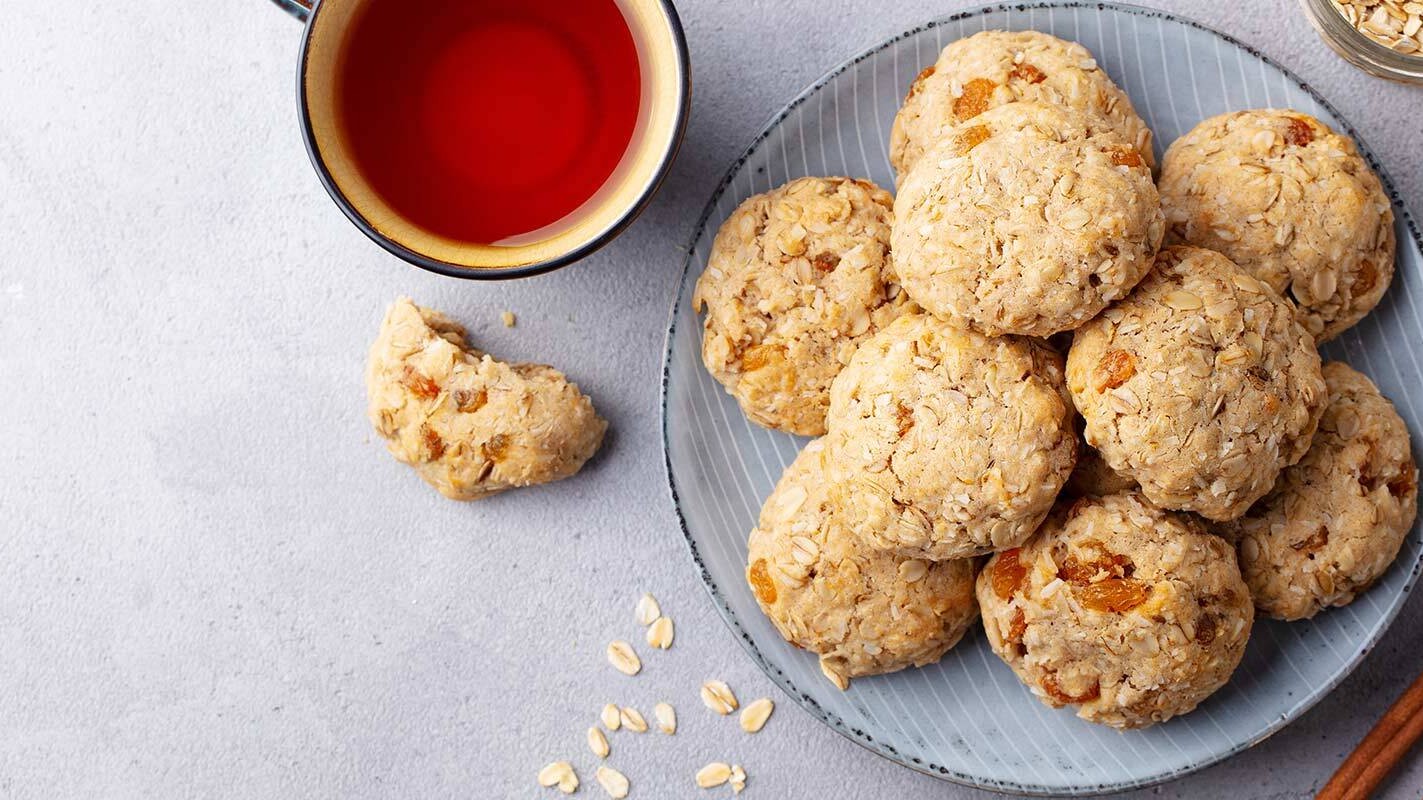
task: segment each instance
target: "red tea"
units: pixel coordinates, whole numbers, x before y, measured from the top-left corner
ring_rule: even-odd
[[[563,219],[590,198],[614,172],[632,140],[640,113],[641,79],[636,43],[620,8],[614,0],[367,0],[344,43],[337,91],[344,129],[358,170],[394,211],[427,230],[461,242],[492,244],[541,229]]]

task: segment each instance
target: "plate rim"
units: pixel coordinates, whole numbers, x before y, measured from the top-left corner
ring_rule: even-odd
[[[685,248],[686,255],[668,315],[659,396],[664,469],[675,518],[702,584],[724,622],[761,672],[802,710],[843,737],[887,761],[933,778],[973,788],[1031,796],[1079,796],[1130,791],[1160,785],[1215,765],[1257,745],[1303,716],[1353,673],[1391,627],[1423,573],[1423,554],[1415,561],[1397,597],[1385,611],[1376,630],[1331,679],[1315,687],[1288,713],[1274,719],[1256,736],[1185,767],[1142,778],[1061,788],[1038,784],[989,780],[900,754],[893,747],[847,725],[843,719],[821,708],[814,698],[800,690],[761,652],[731,609],[703,561],[684,514],[672,464],[668,419],[668,395],[678,308],[696,259],[696,246],[718,204],[741,169],[761,145],[792,112],[844,72],[902,40],[948,24],[993,13],[1047,9],[1079,9],[1115,12],[1162,19],[1208,33],[1273,67],[1327,111],[1354,140],[1367,163],[1379,177],[1390,203],[1419,252],[1423,254],[1423,236],[1387,171],[1352,124],[1338,109],[1306,81],[1259,49],[1213,27],[1181,14],[1113,0],[1033,0],[982,4],[934,18],[864,47],[828,69],[774,112],[727,169],[698,218]]]

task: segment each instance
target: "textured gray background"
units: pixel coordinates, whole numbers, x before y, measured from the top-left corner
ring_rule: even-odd
[[[858,749],[774,694],[715,615],[677,532],[662,473],[657,390],[667,312],[695,218],[724,170],[777,106],[847,54],[962,4],[921,0],[681,0],[697,83],[688,139],[667,185],[642,219],[614,244],[580,265],[523,283],[483,285],[430,277],[385,255],[348,224],[322,192],[297,137],[293,94],[298,25],[261,0],[193,4],[0,2],[0,516],[0,795],[8,797],[534,797],[537,769],[553,758],[571,758],[596,798],[583,732],[608,700],[649,708],[667,698],[682,712],[677,736],[614,734],[612,763],[632,778],[635,797],[693,797],[692,772],[707,760],[739,760],[752,776],[747,798],[933,798],[986,796],[913,774]],[[467,321],[478,345],[511,358],[546,360],[567,369],[613,424],[606,449],[577,479],[468,506],[445,501],[385,455],[363,419],[362,361],[385,303],[401,292]],[[1283,733],[1225,764],[1144,795],[1293,799],[1315,790],[1419,667],[1423,598],[1414,597],[1385,641],[1335,694]],[[1291,0],[1156,0],[1258,46],[1321,90],[1360,130],[1410,199],[1423,189],[1418,123],[1423,92],[1363,77],[1325,50]],[[654,591],[679,627],[674,650],[651,654],[635,680],[611,672],[601,652],[613,636],[638,640],[631,607],[641,589]],[[773,693],[781,708],[754,739],[700,707],[696,686],[708,676],[728,680],[744,700]],[[1423,796],[1423,755],[1415,754],[1384,796]],[[514,331],[497,321],[504,308],[520,314]]]

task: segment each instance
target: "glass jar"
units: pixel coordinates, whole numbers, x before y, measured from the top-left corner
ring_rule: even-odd
[[[1423,83],[1423,51],[1407,54],[1396,51],[1373,39],[1353,26],[1332,0],[1299,0],[1306,15],[1323,40],[1342,57],[1356,66],[1374,75],[1408,83]]]

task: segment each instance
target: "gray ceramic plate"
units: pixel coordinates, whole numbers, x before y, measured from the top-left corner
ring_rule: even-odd
[[[744,198],[803,175],[860,175],[893,186],[886,145],[893,116],[909,81],[951,41],[987,29],[1035,29],[1082,42],[1130,96],[1162,146],[1204,118],[1233,109],[1270,106],[1297,108],[1358,136],[1321,96],[1264,56],[1227,36],[1178,17],[1128,6],[1098,3],[1030,3],[993,6],[947,17],[864,51],[835,69],[779,111],[718,187],[695,234],[671,320],[664,385],[664,443],[673,496],[696,567],[727,622],[762,669],[801,706],[837,731],[887,758],[938,777],[997,790],[1047,794],[1085,794],[1150,785],[1207,766],[1252,745],[1301,715],[1346,676],[1385,631],[1419,574],[1423,542],[1416,527],[1391,571],[1356,603],[1300,624],[1259,624],[1243,664],[1229,684],[1190,715],[1144,731],[1121,734],[1042,706],[989,650],[981,634],[971,634],[937,665],[856,682],[842,694],[820,675],[815,658],[786,644],[759,611],[743,578],[746,538],[763,499],[804,441],[752,425],[699,363],[701,325],[689,302],[718,226]],[[1394,194],[1399,246],[1398,275],[1378,311],[1326,348],[1326,357],[1346,360],[1375,379],[1416,433],[1423,418],[1422,260],[1417,228]]]

